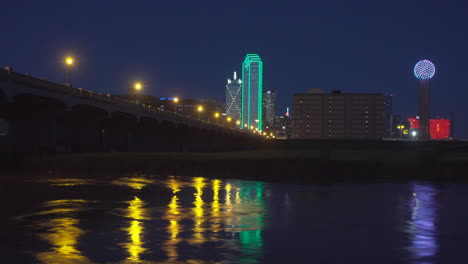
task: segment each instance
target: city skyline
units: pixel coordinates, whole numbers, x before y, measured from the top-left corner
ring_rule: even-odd
[[[251,16],[253,20],[225,20],[226,16],[244,14],[242,4],[227,7],[222,3],[184,3],[183,10],[180,3],[147,3],[129,6],[123,2],[115,1],[110,9],[105,3],[93,3],[91,9],[85,0],[73,4],[59,3],[28,3],[27,10],[22,3],[10,2],[5,4],[5,35],[9,37],[0,50],[1,66],[12,66],[14,70],[58,82],[66,83],[66,70],[62,64],[64,56],[73,55],[76,59],[76,66],[73,72],[73,85],[101,93],[122,94],[135,79],[143,80],[148,94],[184,98],[224,98],[223,86],[228,75],[240,70],[238,62],[248,53],[258,53],[267,67],[264,73],[264,85],[269,89],[278,91],[278,109],[292,105],[292,95],[310,88],[318,87],[328,91],[339,89],[345,92],[379,92],[394,95],[394,110],[404,116],[417,113],[417,82],[412,74],[413,64],[422,59],[432,60],[438,68],[438,73],[431,82],[431,109],[434,114],[447,114],[454,111],[457,120],[456,133],[458,137],[468,138],[468,111],[463,100],[468,96],[467,81],[468,65],[462,63],[467,54],[468,36],[464,34],[468,19],[464,14],[468,3],[462,3],[441,8],[436,1],[391,2],[378,5],[371,1],[326,3],[299,3],[295,5],[250,3],[250,10],[263,10]],[[417,30],[411,26],[424,21],[424,28]],[[119,17],[126,17],[134,22],[131,27]],[[243,36],[236,38],[227,37],[233,35]],[[69,21],[60,24],[55,21]]]

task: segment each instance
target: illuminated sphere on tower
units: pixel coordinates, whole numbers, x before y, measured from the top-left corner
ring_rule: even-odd
[[[434,76],[435,72],[435,67],[433,63],[431,61],[427,60],[421,60],[415,65],[414,69],[414,73],[417,79],[422,80],[426,80],[430,79]]]

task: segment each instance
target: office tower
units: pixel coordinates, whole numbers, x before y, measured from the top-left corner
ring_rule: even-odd
[[[391,94],[389,95],[384,96],[384,138],[391,138],[393,133],[393,121],[392,114],[393,110],[392,107],[392,103],[393,95]]]
[[[420,125],[418,138],[424,140],[430,140],[429,120],[430,102],[430,79],[434,76],[435,72],[435,66],[431,61],[427,60],[422,60],[417,63],[414,68],[414,73],[419,82],[419,127]]]
[[[241,127],[245,129],[257,129],[261,131],[263,127],[262,106],[263,64],[260,58],[257,54],[247,54],[243,63],[242,70],[242,93],[241,116]]]
[[[295,94],[293,104],[293,124],[292,137],[295,139],[367,139],[382,139],[384,134],[384,124],[383,120],[384,104],[384,94],[379,94],[353,93],[345,94],[338,91],[334,91],[329,94],[319,92],[302,94]]]
[[[285,116],[278,116],[274,117],[273,125],[272,127],[273,133],[276,137],[278,139],[290,139],[291,137],[291,120],[288,115],[283,115]]]
[[[263,92],[263,110],[264,116],[263,123],[263,128],[266,129],[270,128],[274,126],[274,119],[276,112],[276,93],[277,92],[268,90],[268,91]]]
[[[231,79],[227,79],[226,90],[226,107],[225,105],[226,114],[231,117],[235,120],[240,120],[241,114],[241,99],[242,87],[242,83],[241,79],[237,79],[237,75],[236,72],[234,72],[232,81]]]

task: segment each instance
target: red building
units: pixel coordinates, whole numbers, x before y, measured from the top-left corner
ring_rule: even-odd
[[[448,119],[430,119],[430,131],[431,139],[446,139],[450,137],[450,120]]]
[[[448,119],[430,119],[430,131],[431,139],[446,139],[450,137],[450,120]],[[412,117],[407,119],[410,124],[410,128],[413,129],[419,129],[419,118],[416,118]]]

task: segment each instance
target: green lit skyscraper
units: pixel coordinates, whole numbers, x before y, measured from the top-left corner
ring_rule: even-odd
[[[258,54],[247,54],[243,64],[242,78],[243,82],[242,87],[242,96],[241,119],[241,128],[262,130],[262,98],[263,64]]]

